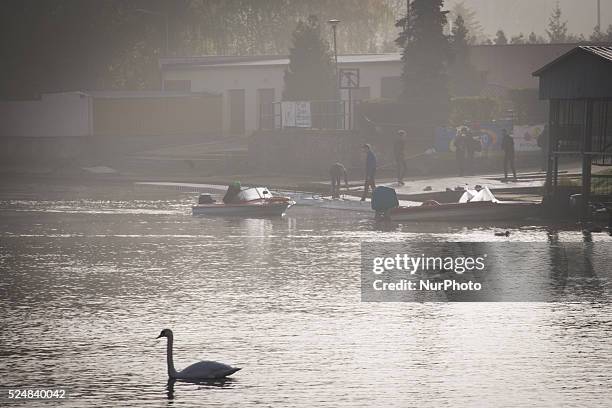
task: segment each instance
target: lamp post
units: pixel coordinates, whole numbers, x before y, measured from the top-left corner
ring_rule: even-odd
[[[338,82],[338,66],[337,45],[337,26],[340,22],[340,20],[336,19],[332,19],[328,20],[328,22],[331,26],[333,31],[333,41],[334,55],[335,63],[336,79]]]
[[[169,27],[168,16],[166,13],[162,13],[149,10],[145,9],[136,9],[135,11],[140,13],[154,15],[159,16],[164,18],[165,26],[165,49],[164,56],[169,56]]]
[[[338,67],[337,44],[337,26],[341,21],[337,19],[329,19],[327,23],[331,25],[333,32],[333,46],[334,50],[335,70],[335,77],[337,92],[337,98],[341,100],[340,89],[339,90],[340,83],[339,74]],[[338,126],[338,124],[335,125]]]
[[[600,31],[601,29],[601,11],[600,0],[597,0],[597,25],[599,29]]]

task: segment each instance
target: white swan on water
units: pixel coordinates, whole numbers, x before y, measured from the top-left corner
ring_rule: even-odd
[[[168,376],[172,379],[201,380],[208,379],[217,379],[227,377],[241,369],[237,367],[232,367],[225,364],[213,361],[201,361],[193,364],[178,372],[175,370],[173,360],[173,332],[169,329],[164,329],[157,338],[166,337],[167,339],[167,362]]]

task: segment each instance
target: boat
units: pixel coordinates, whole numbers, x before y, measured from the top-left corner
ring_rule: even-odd
[[[527,201],[502,201],[495,198],[489,189],[486,187],[479,191],[467,190],[457,203],[439,203],[433,200],[427,201],[418,206],[398,206],[387,210],[381,215],[386,219],[398,222],[476,222],[499,221],[509,221],[537,216],[540,208],[538,203]]]
[[[289,197],[279,196],[273,196],[268,188],[262,187],[255,187],[245,189],[239,192],[231,203],[216,202],[210,194],[201,194],[199,198],[198,204],[192,207],[192,215],[218,216],[268,217],[282,216],[288,208],[295,204]]]

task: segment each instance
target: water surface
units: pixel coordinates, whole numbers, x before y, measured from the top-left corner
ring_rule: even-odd
[[[365,240],[504,241],[552,242],[589,241],[612,243],[611,237],[602,234],[584,235],[575,227],[510,226],[381,225],[361,214],[293,207],[286,217],[274,219],[195,218],[190,215],[191,195],[134,192],[129,184],[95,187],[38,185],[3,190],[0,196],[0,314],[3,328],[0,332],[0,375],[4,386],[69,387],[72,397],[61,406],[107,405],[151,406],[326,406],[330,407],[389,406],[608,406],[612,397],[612,309],[604,296],[575,301],[570,297],[557,303],[364,303],[360,301],[360,242]],[[167,384],[164,340],[155,340],[161,328],[171,327],[175,334],[175,363],[179,369],[200,359],[212,359],[243,367],[230,382],[209,384]],[[512,232],[508,238],[494,235],[501,227]]]

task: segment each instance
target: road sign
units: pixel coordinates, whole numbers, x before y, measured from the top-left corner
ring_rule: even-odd
[[[344,68],[339,70],[339,89],[355,89],[359,88],[359,68]]]

